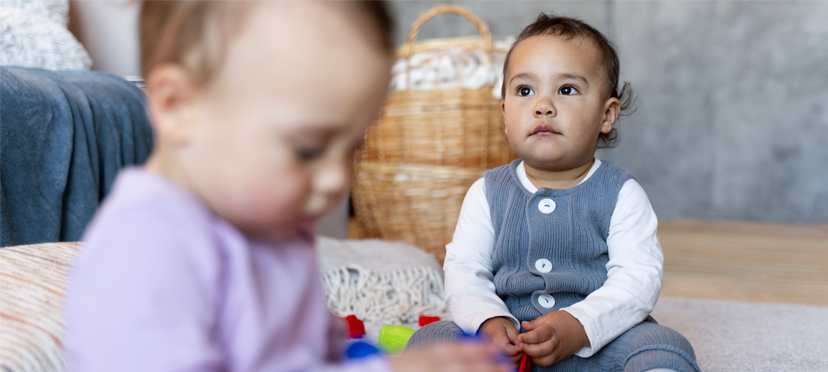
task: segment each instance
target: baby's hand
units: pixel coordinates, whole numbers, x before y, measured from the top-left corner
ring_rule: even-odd
[[[509,372],[512,367],[500,361],[498,355],[501,352],[491,345],[477,342],[464,342],[455,344],[445,344],[408,351],[398,355],[392,355],[389,360],[393,371],[399,372]]]
[[[589,346],[589,340],[581,323],[569,313],[564,311],[554,311],[537,318],[531,322],[523,321],[522,326],[527,332],[517,337],[518,345],[524,352],[532,358],[533,363],[542,366],[549,366],[572,355],[582,347]]]
[[[519,332],[510,320],[502,317],[495,317],[487,320],[480,326],[480,330],[486,334],[491,339],[491,344],[495,346],[500,350],[508,355],[513,362],[518,363],[524,354],[517,345],[517,337]]]

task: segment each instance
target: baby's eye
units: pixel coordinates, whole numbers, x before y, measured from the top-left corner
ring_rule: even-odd
[[[533,90],[529,87],[525,85],[522,85],[517,87],[516,91],[518,95],[523,97],[532,95],[534,94]]]
[[[559,91],[559,94],[564,95],[573,95],[578,93],[578,91],[574,86],[568,85],[564,85],[566,86],[561,87]]]
[[[296,156],[302,161],[311,161],[321,156],[324,152],[324,148],[309,148],[297,147],[295,150]]]

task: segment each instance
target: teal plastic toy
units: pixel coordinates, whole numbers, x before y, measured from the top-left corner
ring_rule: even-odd
[[[408,341],[416,331],[408,327],[400,325],[387,325],[382,328],[379,334],[378,345],[385,353],[392,354],[402,353]]]

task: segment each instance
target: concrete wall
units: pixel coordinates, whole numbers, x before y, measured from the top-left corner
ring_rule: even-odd
[[[661,218],[687,217],[740,219],[785,222],[809,222],[828,221],[828,1],[733,1],[609,1],[447,1],[468,7],[489,24],[494,37],[515,36],[542,11],[579,17],[606,34],[617,46],[622,66],[622,78],[633,83],[639,94],[639,112],[619,124],[621,144],[617,149],[601,152],[598,156],[631,170],[648,193]],[[73,30],[91,53],[97,69],[124,75],[137,74],[136,3],[121,1],[73,2]],[[455,17],[443,16],[427,24],[420,34],[420,39],[476,34],[474,26]],[[398,1],[391,4],[398,21],[397,42],[403,43],[411,23],[420,13],[439,3],[431,1]]]
[[[69,28],[90,54],[93,60],[93,70],[103,71],[122,76],[140,76],[138,24],[138,16],[140,9],[140,2],[128,0],[111,0],[83,1],[71,0],[70,5],[70,19]]]
[[[640,107],[636,114],[620,123],[620,147],[602,152],[598,155],[633,172],[646,191],[661,218],[685,217],[738,219],[783,222],[828,222],[828,2],[796,1],[745,2],[709,1],[568,1],[564,2],[512,1],[448,2],[466,6],[488,23],[495,37],[516,35],[542,11],[581,18],[601,31],[616,44],[621,59],[622,79],[632,82],[639,95]],[[420,38],[473,35],[475,28],[458,18],[445,16],[425,26]],[[404,42],[409,26],[418,15],[437,3],[401,0],[391,5],[399,20],[397,41]]]

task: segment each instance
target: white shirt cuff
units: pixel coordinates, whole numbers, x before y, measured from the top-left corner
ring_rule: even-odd
[[[583,347],[574,354],[579,357],[586,358],[590,357],[600,350],[604,345],[599,344],[600,338],[597,334],[597,325],[590,321],[591,318],[580,309],[570,307],[561,309],[562,311],[566,311],[580,322],[584,328],[586,334],[591,345]]]
[[[508,319],[514,325],[516,329],[520,329],[520,324],[516,318],[511,314],[507,310],[506,312],[495,310],[490,310],[475,315],[471,317],[471,321],[467,324],[465,329],[462,325],[459,325],[466,333],[476,334],[479,330],[482,324],[489,319],[497,317],[502,317]]]

